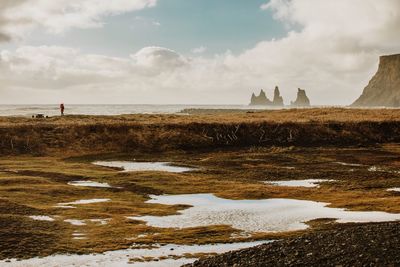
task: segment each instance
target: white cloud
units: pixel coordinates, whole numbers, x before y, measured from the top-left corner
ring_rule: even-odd
[[[187,59],[181,55],[174,51],[166,48],[158,47],[147,47],[142,49],[135,54],[130,56],[132,57],[134,63],[140,71],[145,71],[150,74],[159,74],[163,72],[173,72],[187,64]]]
[[[154,6],[157,0],[115,0],[111,1],[105,0],[15,0],[2,0],[0,4],[0,41],[7,41],[13,38],[21,38],[28,32],[37,27],[42,27],[49,32],[54,33],[60,33],[72,28],[93,28],[102,26],[102,19],[104,16],[115,15]]]
[[[115,103],[248,103],[251,92],[264,87],[270,95],[275,85],[279,85],[286,103],[295,98],[298,87],[305,88],[313,104],[349,104],[357,98],[375,70],[380,54],[400,53],[400,0],[272,0],[261,7],[272,11],[276,17],[289,27],[288,35],[281,39],[261,42],[239,55],[228,52],[208,59],[196,53],[191,57],[186,57],[170,49],[158,47],[146,47],[127,58],[122,58],[85,54],[77,50],[63,47],[21,47],[13,51],[2,51],[0,59],[0,95],[5,95],[9,98],[1,98],[2,102],[16,102],[18,97],[30,91],[35,96],[41,92],[45,102],[57,102],[61,95],[66,102]],[[97,16],[89,16],[91,22],[99,22],[98,17],[107,14],[102,11],[93,11]],[[122,7],[113,7],[114,12],[122,11]],[[144,5],[150,1],[140,1]]]
[[[197,47],[191,50],[192,53],[196,54],[200,54],[204,53],[207,49],[207,47],[203,46],[199,46],[201,47]]]
[[[35,47],[19,47],[16,51],[1,51],[0,56],[0,82],[3,86],[0,90],[0,94],[9,97],[1,98],[2,103],[27,102],[27,98],[17,99],[19,92],[31,91],[33,96],[42,95],[42,102],[57,102],[61,94],[65,102],[94,103],[114,102],[119,103],[219,103],[220,99],[213,97],[213,92],[219,94],[232,92],[232,88],[243,88],[243,84],[239,84],[234,72],[230,72],[229,67],[224,64],[226,55],[212,59],[194,58],[187,58],[172,50],[160,47],[147,47],[126,58],[109,57],[98,55],[85,54],[76,49],[49,46]],[[247,100],[247,92],[243,92],[243,97]],[[228,98],[224,103],[228,103],[232,100]],[[37,101],[37,97],[33,99]]]
[[[271,10],[275,14],[275,18],[280,20],[291,29],[286,37],[278,40],[264,41],[236,58],[232,58],[230,64],[239,69],[246,68],[255,75],[266,76],[265,81],[269,83],[279,83],[284,88],[306,87],[314,103],[323,104],[349,104],[358,96],[377,67],[378,57],[383,54],[399,53],[400,47],[400,1],[394,0],[334,0],[271,0],[260,8]]]

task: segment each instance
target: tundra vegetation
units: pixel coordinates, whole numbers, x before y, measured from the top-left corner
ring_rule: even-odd
[[[188,207],[184,205],[166,205],[146,203],[150,195],[173,194],[212,193],[221,198],[234,199],[252,199],[285,198],[326,202],[331,206],[357,211],[380,211],[400,213],[400,193],[386,189],[400,187],[400,140],[400,110],[303,109],[298,110],[230,112],[218,112],[210,115],[205,111],[187,111],[190,115],[132,115],[107,117],[103,116],[65,116],[61,118],[35,119],[5,117],[0,119],[0,253],[0,259],[44,256],[59,253],[92,253],[127,248],[133,245],[151,246],[157,243],[198,244],[286,238],[335,226],[335,221],[328,218],[309,222],[310,227],[304,231],[242,235],[239,230],[223,225],[179,229],[149,227],[144,221],[128,219],[127,217],[147,215],[172,215]],[[150,172],[122,172],[118,169],[95,165],[91,162],[99,160],[122,160],[170,162],[178,166],[193,167],[193,171],[182,173]],[[282,187],[264,183],[269,181],[316,179],[330,179],[316,188]],[[75,181],[92,181],[110,185],[110,187],[85,187],[68,184]],[[62,207],[68,203],[83,199],[97,199],[105,201],[85,204],[67,204],[73,208]],[[49,216],[52,220],[35,220],[28,216]],[[76,220],[80,226],[68,220]]]

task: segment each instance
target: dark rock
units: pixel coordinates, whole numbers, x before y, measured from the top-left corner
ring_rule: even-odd
[[[302,89],[298,88],[298,91],[296,100],[291,102],[291,106],[298,107],[306,107],[310,106],[310,101],[306,94],[306,91]]]
[[[273,104],[275,106],[284,106],[283,98],[281,97],[280,92],[278,86],[276,86],[274,92],[274,96],[272,105]]]
[[[271,106],[272,105],[272,101],[269,100],[266,95],[264,91],[265,90],[261,90],[259,96],[257,96],[253,93],[251,98],[251,102],[250,104],[251,106],[258,105],[267,105]]]
[[[400,266],[400,222],[385,223],[357,224],[340,225],[334,228],[307,234],[303,236],[295,238],[291,238],[237,251],[230,252],[216,256],[196,261],[195,263],[184,265],[190,267],[212,267],[227,266],[248,267],[271,266],[330,266],[334,267],[339,266]]]
[[[364,90],[362,94],[351,106],[357,106],[374,107],[378,106],[395,107],[400,107],[400,54],[396,55],[382,56],[380,59],[379,67],[377,72],[371,80],[368,85]]]

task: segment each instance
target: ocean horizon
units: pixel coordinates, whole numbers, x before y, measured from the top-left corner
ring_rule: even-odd
[[[112,115],[135,114],[170,114],[179,113],[185,109],[271,109],[271,107],[240,105],[189,105],[179,104],[175,105],[171,104],[160,105],[148,104],[69,104],[71,105],[65,104],[65,115]],[[0,105],[0,116],[30,116],[38,114],[43,114],[46,116],[54,116],[60,114],[59,105],[41,104],[17,104],[15,105]]]

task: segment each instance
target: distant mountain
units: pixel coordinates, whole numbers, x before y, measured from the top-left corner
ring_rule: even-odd
[[[351,106],[377,107],[375,106],[400,107],[400,54],[395,55],[381,56],[378,71],[371,80],[368,85],[364,90],[362,94]]]

